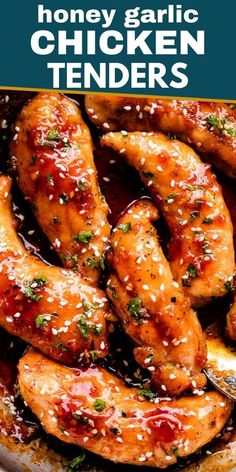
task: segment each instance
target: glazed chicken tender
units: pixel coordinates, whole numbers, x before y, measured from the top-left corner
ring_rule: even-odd
[[[189,296],[193,306],[201,306],[208,302],[215,297],[223,296],[227,291],[228,283],[234,272],[234,259],[233,232],[231,220],[223,198],[221,188],[209,166],[203,163],[191,148],[176,140],[171,140],[159,133],[109,133],[101,138],[102,144],[110,147],[124,156],[128,163],[136,168],[145,184],[163,213],[170,230],[171,238],[169,245],[169,258],[174,278],[183,288],[185,295]]]
[[[205,339],[196,315],[190,306],[189,299],[184,298],[182,291],[174,280],[168,263],[158,242],[156,231],[151,222],[157,219],[157,211],[152,203],[148,200],[142,200],[134,204],[130,208],[120,219],[113,233],[111,240],[112,251],[109,257],[112,273],[108,282],[107,291],[126,332],[133,340],[138,347],[134,350],[136,360],[150,371],[154,385],[169,394],[177,395],[187,389],[195,389],[204,386],[206,379],[201,372],[206,360],[206,350]]]
[[[164,468],[177,462],[177,457],[183,457],[192,453],[215,437],[223,427],[231,412],[231,403],[218,392],[210,392],[198,397],[185,397],[174,400],[157,399],[152,402],[146,401],[137,389],[126,387],[119,379],[97,366],[92,366],[86,369],[77,368],[72,369],[62,366],[31,349],[24,355],[19,364],[19,383],[22,396],[34,413],[40,420],[47,433],[52,434],[65,442],[81,446],[110,460],[116,462]]]
[[[235,111],[225,104],[212,102],[205,102],[182,100],[163,100],[144,98],[123,97],[87,95],[85,101],[87,113],[92,121],[106,132],[123,130],[132,131],[161,131],[165,133],[174,133],[180,140],[192,145],[198,151],[204,154],[207,160],[226,173],[231,177],[236,178],[236,115]]]
[[[107,246],[110,229],[107,220],[108,209],[98,188],[97,175],[93,159],[93,146],[89,130],[83,121],[79,110],[73,101],[57,93],[39,93],[23,108],[16,122],[16,133],[12,142],[11,151],[13,162],[17,167],[19,185],[27,200],[31,203],[39,223],[66,267],[76,269],[84,280],[94,285],[98,284],[101,270],[104,264],[104,254]]]
[[[72,271],[50,266],[28,253],[16,234],[13,215],[11,211],[10,198],[11,180],[1,175],[0,180],[0,325],[9,333],[20,337],[53,358],[68,363],[74,362],[90,356],[94,357],[104,356],[107,351],[107,344],[106,340],[108,328],[107,318],[110,314],[108,302],[103,291],[92,287],[83,282],[79,276]]]

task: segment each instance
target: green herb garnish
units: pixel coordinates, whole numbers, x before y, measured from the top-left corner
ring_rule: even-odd
[[[191,264],[190,263],[187,269],[190,278],[195,278],[197,275],[197,269],[195,265]]]
[[[102,399],[96,399],[93,405],[96,411],[100,412],[104,410],[106,406],[105,400],[104,402]]]
[[[56,317],[54,318],[58,317],[58,314],[56,313],[52,313],[50,314],[42,315],[38,315],[35,320],[35,323],[37,328],[40,328],[45,325],[48,321],[47,317]]]
[[[65,193],[63,193],[59,195],[59,202],[63,204],[63,203],[67,203],[69,200],[69,198],[67,194]]]
[[[129,313],[130,313],[132,317],[136,319],[140,319],[141,317],[141,302],[139,299],[135,298],[135,299],[130,300],[127,305]]]
[[[177,196],[178,196],[178,192],[175,192],[169,195],[168,196],[166,200],[167,204],[170,200],[172,201],[173,199],[174,201]]]
[[[153,399],[154,395],[150,390],[144,389],[139,389],[138,392],[138,394],[143,396],[148,399],[151,400]]]
[[[50,140],[58,140],[59,138],[59,131],[57,129],[53,129],[49,131],[47,135],[47,139]]]
[[[231,127],[225,126],[229,123],[227,117],[220,119],[215,115],[208,115],[210,116],[206,117],[206,123],[213,127],[216,130],[223,134],[227,134],[232,137],[236,137],[236,131]]]
[[[77,242],[88,244],[91,239],[93,236],[93,232],[91,231],[81,231],[81,232],[77,234],[74,238]]]
[[[118,225],[118,229],[125,233],[128,233],[130,231],[131,227],[131,223],[129,222],[126,223]]]
[[[226,289],[227,290],[230,292],[234,291],[234,285],[229,281],[228,281],[224,284]]]
[[[83,191],[86,190],[86,187],[84,183],[80,180],[77,184],[77,187],[81,190]]]
[[[177,447],[173,447],[172,450],[173,454],[177,457],[179,457],[179,451]]]
[[[199,217],[200,213],[199,211],[194,211],[190,212],[191,221],[192,221],[196,218]]]
[[[86,456],[86,454],[83,450],[80,455],[73,459],[67,466],[67,472],[69,472],[77,470],[81,463],[85,460]]]
[[[77,325],[81,333],[84,340],[87,341],[88,337],[88,328],[86,320],[86,316],[84,315],[82,315],[80,319],[77,323]]]
[[[205,217],[202,222],[204,224],[205,224],[209,225],[213,223],[213,218],[209,217]]]
[[[48,183],[53,182],[53,176],[51,175],[47,175],[46,178],[47,182],[50,182]]]
[[[110,431],[115,435],[119,435],[120,434],[120,430],[117,428],[111,428]]]

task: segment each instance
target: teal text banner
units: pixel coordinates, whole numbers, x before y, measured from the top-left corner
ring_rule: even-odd
[[[0,46],[1,52],[0,87],[70,90],[74,92],[86,91],[146,95],[232,100],[236,100],[235,83],[235,30],[236,4],[235,0],[222,1],[218,0],[139,0],[135,1],[75,0],[23,0],[19,2],[10,0],[1,2],[0,13]]]

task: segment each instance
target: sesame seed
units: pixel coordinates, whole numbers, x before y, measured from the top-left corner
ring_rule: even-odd
[[[170,374],[169,377],[171,379],[175,379],[176,377],[176,375],[174,374]]]

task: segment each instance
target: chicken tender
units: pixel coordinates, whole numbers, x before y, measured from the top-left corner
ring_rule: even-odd
[[[192,396],[172,400],[157,398],[152,402],[146,400],[137,389],[127,387],[117,378],[98,366],[91,366],[85,369],[79,368],[70,369],[46,358],[41,354],[31,349],[24,355],[19,364],[19,383],[22,396],[34,413],[40,420],[46,432],[55,436],[65,442],[81,446],[105,458],[115,462],[164,468],[171,464],[175,464],[178,457],[183,457],[192,453],[215,437],[222,428],[229,417],[231,410],[231,402],[217,392],[208,392],[200,397]]]
[[[132,131],[161,131],[165,133],[174,133],[180,140],[192,145],[196,150],[204,154],[206,159],[231,177],[236,178],[236,115],[235,111],[225,104],[212,102],[205,102],[182,100],[175,100],[143,98],[87,95],[85,100],[86,110],[91,120],[105,131],[117,131],[121,130]]]
[[[108,323],[106,319],[110,314],[108,302],[103,291],[92,287],[83,282],[81,278],[72,271],[50,266],[28,253],[17,236],[14,225],[14,221],[10,206],[10,196],[11,180],[1,175],[0,180],[0,325],[9,333],[20,337],[53,358],[67,363],[71,363],[82,359],[86,356],[98,357],[105,356],[107,352],[107,345]]]
[[[191,148],[176,140],[171,140],[159,133],[110,133],[102,137],[102,144],[110,147],[124,156],[128,163],[135,167],[159,207],[162,211],[171,232],[171,239],[169,245],[169,258],[174,278],[183,288],[185,295],[189,296],[193,306],[200,306],[205,304],[215,297],[223,296],[227,291],[228,283],[234,272],[234,260],[233,231],[230,216],[222,195],[222,190],[209,166],[203,163]]]
[[[91,284],[98,285],[101,269],[104,265],[104,254],[108,244],[110,229],[107,219],[108,208],[98,187],[96,168],[93,159],[93,146],[89,130],[83,121],[79,110],[73,101],[57,93],[39,93],[23,108],[16,122],[16,132],[11,145],[11,153],[17,170],[19,185],[26,198],[31,204],[40,225],[56,250],[65,267],[76,269],[83,279]]]
[[[206,350],[205,339],[196,315],[190,306],[189,299],[184,298],[183,293],[173,278],[169,265],[158,242],[156,231],[151,222],[157,219],[157,211],[154,206],[149,200],[144,199],[132,205],[129,209],[120,219],[112,235],[111,242],[112,251],[109,257],[112,273],[108,282],[107,291],[126,332],[138,347],[134,350],[136,360],[150,371],[154,385],[171,395],[177,395],[187,389],[195,390],[205,385],[206,379],[200,370],[204,367],[206,360]]]

